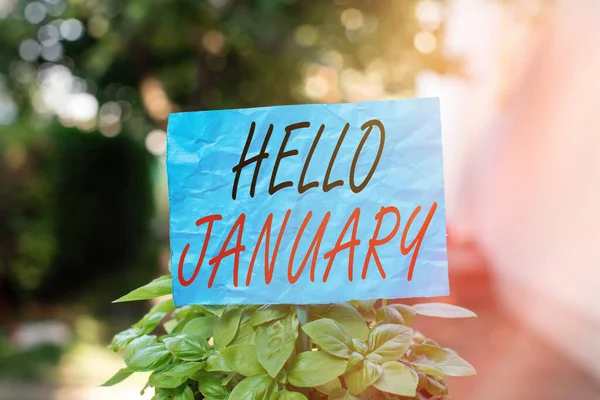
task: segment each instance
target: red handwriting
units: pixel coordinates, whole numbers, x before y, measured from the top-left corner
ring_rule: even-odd
[[[376,224],[372,237],[368,241],[368,247],[362,267],[361,279],[366,279],[372,259],[382,279],[386,279],[387,274],[377,252],[377,248],[388,244],[396,237],[401,225],[401,213],[394,205],[380,208],[375,216]],[[296,235],[287,264],[287,279],[290,284],[294,284],[300,279],[310,258],[311,260],[309,276],[311,282],[315,282],[315,277],[319,251],[331,216],[330,211],[324,215],[298,267],[294,272],[297,252],[300,242],[304,237],[305,230],[313,215],[309,210]],[[360,208],[356,208],[348,218],[332,248],[324,253],[323,258],[327,263],[322,279],[326,283],[332,273],[340,273],[333,269],[336,257],[340,252],[348,251],[347,277],[349,281],[353,281],[355,251],[362,241],[357,237],[361,214]],[[251,260],[248,266],[245,282],[246,286],[251,286],[253,271],[262,243],[264,243],[264,278],[267,285],[271,283],[276,264],[280,246],[292,211],[288,209],[282,220],[274,247],[270,254],[270,239],[273,226],[273,213],[269,214],[264,223],[254,247]],[[222,244],[219,253],[208,261],[212,269],[207,285],[209,289],[213,286],[222,261],[228,257],[233,256],[233,285],[238,288],[240,271],[240,256],[247,248],[242,242],[246,216],[242,213],[234,223]],[[412,280],[419,252],[432,219],[437,209],[437,203],[434,201],[420,226],[412,227],[422,209],[421,205],[414,209],[403,228],[399,245],[400,253],[404,256],[411,255],[407,276],[408,282]],[[209,215],[196,221],[197,226],[207,225],[205,236],[195,269],[190,278],[185,278],[183,271],[185,260],[191,247],[190,243],[186,244],[179,259],[178,272],[179,283],[183,286],[189,286],[197,279],[206,253],[215,221],[223,220],[221,215]],[[392,218],[396,221],[390,231],[384,234],[380,232],[385,218]],[[416,235],[410,241],[409,236],[416,230]],[[349,231],[350,238],[344,241]],[[395,267],[391,264],[388,269]]]

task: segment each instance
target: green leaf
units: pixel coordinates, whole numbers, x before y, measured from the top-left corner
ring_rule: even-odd
[[[422,304],[419,304],[411,306],[417,313],[421,315],[433,317],[450,318],[464,318],[477,317],[477,315],[471,311],[464,308],[448,304],[442,303],[426,303]]]
[[[383,372],[380,378],[372,385],[381,391],[402,396],[411,397],[416,396],[416,391],[419,379],[417,374],[408,368],[403,363],[392,361],[382,364]]]
[[[257,334],[255,339],[258,357],[260,363],[271,377],[275,378],[285,363],[293,352],[298,335],[299,322],[295,313],[289,313],[285,318],[272,321],[266,324],[257,326]]]
[[[193,400],[195,399],[193,391],[190,386],[187,386],[173,396],[172,400]]]
[[[329,353],[336,356],[344,358],[348,358],[352,352],[352,341],[351,334],[346,327],[331,319],[324,318],[305,324],[302,328],[305,333],[311,338],[313,342]]]
[[[267,400],[275,384],[272,378],[267,374],[261,374],[243,379],[233,390],[229,396],[229,400]]]
[[[337,304],[325,305],[320,305],[310,306],[309,310],[311,315],[311,320],[315,320],[321,318],[327,318],[332,319],[348,328],[352,334],[353,337],[366,341],[369,334],[369,329],[363,317],[354,307],[347,303],[335,303]]]
[[[169,352],[176,358],[186,361],[195,361],[204,358],[210,348],[206,340],[198,336],[186,334],[180,334],[180,335],[164,338],[163,340]]]
[[[348,363],[346,368],[346,372],[353,369],[363,362],[365,358],[363,355],[355,351],[354,351],[348,359]]]
[[[385,324],[396,324],[405,325],[404,319],[402,315],[399,311],[394,308],[390,306],[385,306],[378,309],[376,313],[376,320],[384,323]]]
[[[353,338],[352,340],[352,344],[355,351],[363,355],[365,355],[368,353],[369,349],[368,345],[363,341],[358,339]]]
[[[273,394],[269,400],[307,400],[306,396],[298,392],[292,392],[285,389],[281,391]]]
[[[191,320],[184,325],[181,332],[185,334],[189,334],[201,337],[204,339],[208,339],[213,335],[213,331],[218,318],[211,316],[201,316],[203,317],[198,317]]]
[[[474,367],[469,363],[460,357],[454,352],[450,350],[430,345],[422,345],[414,346],[409,358],[411,365],[420,370],[428,374],[436,376],[469,376],[477,374]]]
[[[224,312],[222,316],[216,324],[214,328],[214,336],[213,336],[215,348],[220,349],[228,345],[235,337],[239,326],[243,310],[239,308],[235,308]]]
[[[339,378],[335,378],[335,379],[322,385],[319,385],[315,387],[316,390],[324,394],[328,395],[332,393],[334,389],[339,388],[341,388],[341,383]]]
[[[251,312],[247,310],[243,312],[239,325],[237,332],[234,338],[228,345],[241,344],[254,344],[253,341],[255,332],[255,328],[251,322]]]
[[[220,317],[222,316],[226,308],[226,306],[218,305],[204,305],[200,307],[202,308],[201,309],[205,310],[206,312],[215,316]]]
[[[344,374],[344,380],[351,394],[355,395],[359,395],[371,385],[378,380],[382,373],[382,367],[375,363],[365,360],[359,368],[349,371]]]
[[[166,275],[158,278],[143,286],[132,291],[128,294],[112,302],[114,303],[152,299],[154,298],[170,294],[172,290],[172,283],[170,275]]]
[[[144,334],[150,333],[155,329],[165,316],[173,310],[175,306],[174,307],[173,299],[169,298],[161,301],[154,305],[144,317],[133,326],[134,328],[138,328],[142,330]]]
[[[124,357],[125,364],[132,370],[138,372],[153,371],[167,365],[173,358],[163,343],[155,343],[156,336],[144,335],[132,341],[125,350]]]
[[[253,312],[251,321],[252,325],[256,326],[282,318],[286,316],[289,312],[289,306],[281,305],[263,305]]]
[[[221,353],[218,351],[214,351],[207,356],[206,363],[206,371],[211,372],[232,372],[231,368],[226,364]]]
[[[412,337],[412,331],[411,329],[401,325],[391,324],[383,324],[375,327],[370,333],[368,340],[369,349],[372,353],[382,357],[382,361],[394,361],[399,359],[405,354],[411,343]]]
[[[371,311],[377,301],[377,299],[373,299],[375,300],[355,300],[354,302],[361,308],[366,311]]]
[[[222,384],[221,379],[217,376],[209,376],[199,381],[198,386],[200,391],[205,398],[218,399],[225,399],[228,394],[227,390]]]
[[[190,376],[203,367],[204,363],[200,362],[191,362],[187,363],[170,364],[163,368],[152,373],[149,379],[149,384],[155,387],[170,388],[176,388],[185,383]]]
[[[425,389],[430,395],[439,396],[443,396],[448,394],[448,388],[444,383],[435,379],[442,379],[438,377],[425,376],[427,377],[425,385]]]
[[[137,328],[130,328],[118,333],[114,336],[112,340],[111,345],[112,350],[116,352],[120,350],[126,346],[132,341],[137,338],[143,335],[142,330]]]
[[[176,328],[179,323],[179,321],[175,319],[171,319],[163,323],[163,327],[164,329],[167,333],[168,334],[174,333],[174,329]]]
[[[414,318],[416,314],[415,310],[411,307],[403,304],[392,304],[388,306],[391,307],[398,311],[401,314],[406,326],[411,326],[414,320]]]
[[[230,346],[220,350],[223,359],[229,368],[245,376],[252,376],[265,373],[265,371],[259,362],[257,355],[257,351],[256,346],[249,344],[241,344]]]
[[[343,388],[335,388],[329,395],[328,400],[360,400],[360,398],[351,394],[347,389]]]
[[[297,387],[314,387],[325,384],[333,380],[343,374],[346,368],[347,362],[346,360],[333,356],[326,352],[322,351],[307,351],[299,354],[292,359],[290,365],[287,369],[288,373],[288,381],[293,385]]]
[[[117,384],[121,382],[126,379],[133,374],[134,371],[133,371],[128,368],[125,368],[121,369],[114,375],[108,380],[100,386],[107,387],[112,386]]]

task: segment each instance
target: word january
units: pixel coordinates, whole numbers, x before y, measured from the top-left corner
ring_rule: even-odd
[[[366,255],[359,265],[361,279],[366,279],[370,264],[374,263],[383,280],[387,275],[377,253],[377,248],[391,242],[397,235],[401,225],[401,213],[396,206],[383,206],[376,214],[366,217],[375,218],[376,225],[371,237],[363,238],[357,236],[362,211],[358,206],[349,216],[334,245],[323,254],[322,259],[326,262],[321,279],[327,283],[337,255],[343,251],[348,251],[348,263],[346,271],[349,281],[353,281],[355,269],[355,248],[366,241],[368,246]],[[264,248],[264,278],[267,285],[271,283],[280,247],[291,213],[289,208],[284,216],[277,216],[280,221],[277,237],[272,251],[271,246],[274,214],[269,214],[263,225],[256,243],[244,243],[245,213],[240,214],[223,242],[218,254],[208,260],[212,270],[207,283],[208,288],[212,287],[222,261],[228,257],[233,257],[233,284],[236,288],[240,283],[240,254],[251,250],[246,245],[254,245],[251,261],[246,267],[245,285],[250,287],[254,269],[261,247]],[[357,194],[366,187],[376,170],[385,144],[385,127],[379,120],[373,119],[362,124],[363,136],[356,149],[349,172],[348,181],[351,191]],[[277,268],[287,268],[287,281],[292,285],[299,280],[310,260],[309,279],[314,283],[323,237],[332,216],[330,210],[324,215],[314,236],[307,238],[304,232],[314,213],[309,210],[297,232],[290,252],[284,265]],[[437,203],[433,201],[420,227],[412,227],[422,208],[420,204],[413,210],[404,226],[397,245],[400,254],[407,256],[412,253],[406,280],[412,279],[420,247],[437,208]],[[264,137],[260,152],[250,157],[248,152],[256,130],[256,123],[252,122],[245,145],[238,164],[231,168],[234,175],[231,198],[235,201],[242,170],[253,166],[254,170],[249,195],[254,198],[256,185],[263,160],[272,156],[266,151],[275,127],[270,124]],[[199,227],[206,226],[206,231],[194,272],[188,277],[184,276],[184,264],[192,245],[188,242],[179,257],[178,270],[178,281],[183,286],[189,286],[195,281],[203,265],[214,224],[223,219],[221,214],[213,214],[198,219],[195,224]],[[285,158],[297,156],[298,150],[287,147],[290,136],[310,127],[310,122],[300,122],[285,126],[283,139],[275,158],[268,191],[273,196],[280,190],[295,186],[292,181],[277,182],[277,172]],[[378,149],[369,171],[359,184],[355,175],[357,161],[366,142],[372,132],[379,133]],[[301,194],[312,188],[319,188],[319,181],[305,182],[311,159],[326,126],[321,125],[306,156],[296,190]],[[346,124],[342,130],[330,158],[321,187],[324,193],[344,184],[342,178],[331,182],[331,172],[339,151],[350,126]],[[298,264],[298,248],[301,240],[310,240],[310,245]],[[385,218],[390,218],[395,222],[390,232],[380,232]],[[412,240],[408,238],[409,232],[417,230],[416,234]],[[350,231],[350,239],[345,239]]]

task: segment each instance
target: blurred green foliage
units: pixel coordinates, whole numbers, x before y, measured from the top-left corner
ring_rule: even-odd
[[[153,208],[152,170],[163,166],[153,161],[145,148],[160,155],[161,143],[149,143],[148,131],[165,128],[168,112],[314,102],[367,100],[412,95],[416,73],[425,68],[443,72],[452,67],[441,55],[439,43],[443,33],[440,15],[418,19],[416,12],[422,0],[247,0],[5,0],[0,5],[0,303],[48,299],[88,299],[90,304],[103,303],[131,285],[128,276],[140,281],[156,272],[156,236],[149,235]],[[424,33],[426,48],[419,53],[413,44],[418,33]],[[434,16],[443,9],[444,1],[429,0]]]

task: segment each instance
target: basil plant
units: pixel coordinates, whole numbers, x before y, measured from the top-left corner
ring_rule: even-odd
[[[365,399],[447,399],[448,389],[442,377],[475,375],[475,369],[452,350],[444,348],[411,328],[415,315],[455,318],[476,316],[471,312],[460,307],[432,303],[409,306],[398,304],[386,305],[374,310],[375,300],[298,307],[287,305],[219,306],[192,306],[175,307],[171,298],[158,302],[138,323],[114,336],[110,347],[116,352],[122,350],[125,366],[102,386],[116,385],[136,372],[152,372],[142,394],[149,386],[155,390],[153,400],[246,400]],[[115,301],[118,302],[150,299],[171,294],[171,278],[165,275]]]

